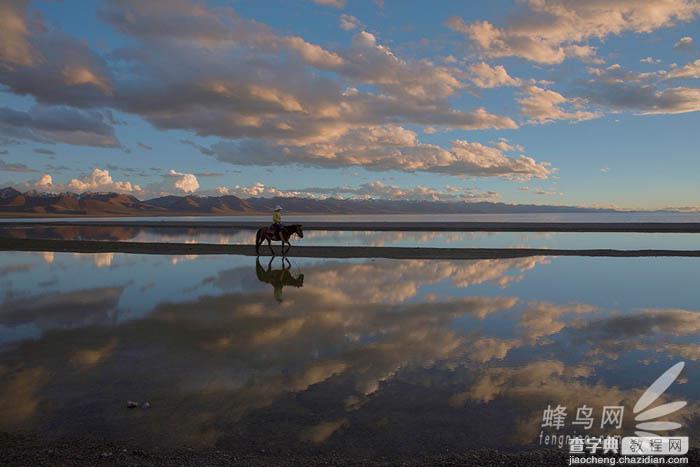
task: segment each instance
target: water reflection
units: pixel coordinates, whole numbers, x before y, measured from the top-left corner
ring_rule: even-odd
[[[9,338],[0,355],[0,428],[38,431],[47,435],[103,433],[110,437],[233,448],[242,453],[267,452],[277,454],[330,450],[363,457],[431,454],[474,447],[515,448],[536,444],[546,404],[568,405],[571,418],[577,406],[623,405],[626,409],[622,432],[634,429],[631,407],[649,383],[680,358],[688,361],[682,383],[670,387],[663,401],[682,399],[691,402],[677,417],[693,440],[698,421],[699,366],[697,292],[689,291],[698,268],[690,259],[635,259],[535,258],[479,261],[309,260],[265,265],[240,257],[201,257],[172,265],[169,257],[116,255],[108,269],[74,255],[57,253],[46,263],[40,254],[0,255],[3,271],[1,324]],[[600,271],[620,272],[613,291],[600,300],[598,290],[611,280]],[[47,279],[56,274],[57,283],[40,292],[30,286],[29,278]],[[151,410],[126,410],[127,400],[150,400]],[[270,286],[285,292],[281,302],[269,290]],[[157,283],[142,291],[148,277]]]
[[[283,302],[283,288],[287,286],[299,288],[303,287],[304,275],[300,272],[295,278],[291,271],[291,262],[285,257],[281,258],[282,265],[282,269],[271,269],[275,258],[271,258],[268,263],[267,269],[262,268],[259,257],[256,260],[256,275],[259,281],[265,283],[272,285],[274,290],[273,294],[276,301]]]
[[[700,234],[688,233],[600,233],[554,232],[442,232],[322,231],[307,230],[301,245],[352,246],[444,247],[477,248],[507,248],[618,249],[671,249],[700,250]],[[131,227],[121,226],[99,227],[82,225],[62,226],[5,227],[0,222],[0,237],[48,239],[150,242],[233,244],[255,244],[255,230],[242,230],[220,227],[193,228],[181,227]]]

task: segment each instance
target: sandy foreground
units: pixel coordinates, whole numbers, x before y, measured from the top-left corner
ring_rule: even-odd
[[[512,258],[532,256],[584,256],[607,257],[649,257],[664,256],[687,257],[700,257],[700,250],[660,250],[564,249],[505,248],[427,248],[405,247],[330,246],[295,246],[288,250],[287,257],[333,258],[378,258],[401,259],[479,259]],[[209,244],[127,242],[70,240],[0,238],[0,251],[43,251],[89,253],[102,253],[106,252],[140,254],[205,255],[220,254],[257,256],[254,245],[231,245]],[[271,252],[266,244],[260,247],[260,255],[268,256]],[[281,255],[280,246],[274,246],[275,255]]]

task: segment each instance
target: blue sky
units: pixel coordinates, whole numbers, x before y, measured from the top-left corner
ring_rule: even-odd
[[[700,40],[697,36],[700,2],[692,0],[492,1],[488,2],[339,0],[257,1],[124,0],[51,2],[8,0],[0,9],[0,184],[49,191],[121,191],[143,198],[167,194],[262,196],[284,195],[503,201],[510,203],[597,205],[630,208],[700,207],[700,112]]]

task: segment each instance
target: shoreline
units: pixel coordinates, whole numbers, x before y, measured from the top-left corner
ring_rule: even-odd
[[[427,248],[405,247],[327,246],[293,246],[286,256],[294,257],[347,259],[358,258],[445,260],[497,259],[539,256],[627,257],[700,257],[700,250],[625,250],[603,249],[545,249],[523,248]],[[128,242],[73,240],[29,239],[0,238],[0,251],[30,251],[47,252],[153,254],[176,255],[228,255],[257,256],[254,245],[238,245]],[[270,256],[270,251],[266,244],[260,248],[260,256]],[[274,246],[275,255],[281,256],[280,247]]]
[[[700,233],[700,222],[674,222],[670,223],[658,222],[433,222],[390,221],[388,222],[310,221],[301,223],[306,230],[345,231],[419,231],[442,232],[565,232],[650,233]],[[263,226],[260,221],[240,221],[232,220],[222,221],[192,220],[131,220],[125,217],[124,220],[110,220],[106,221],[94,220],[77,221],[73,220],[37,221],[18,220],[14,221],[0,221],[0,228],[53,227],[120,227],[225,229],[254,230]]]

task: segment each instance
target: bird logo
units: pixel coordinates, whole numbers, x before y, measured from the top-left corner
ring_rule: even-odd
[[[687,401],[675,401],[659,405],[649,408],[676,380],[685,366],[685,362],[678,362],[667,370],[649,386],[649,387],[640,397],[633,408],[633,413],[635,414],[636,428],[635,435],[642,437],[650,437],[659,436],[656,432],[674,430],[683,426],[679,423],[658,419],[674,413],[681,409],[687,405]]]

